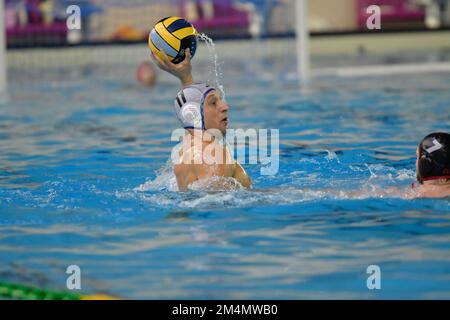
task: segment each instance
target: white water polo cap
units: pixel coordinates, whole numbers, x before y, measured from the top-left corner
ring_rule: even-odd
[[[183,89],[178,93],[175,99],[174,104],[175,112],[184,129],[197,129],[206,130],[204,122],[203,107],[204,101],[206,97],[210,92],[216,89],[206,84],[194,84]]]

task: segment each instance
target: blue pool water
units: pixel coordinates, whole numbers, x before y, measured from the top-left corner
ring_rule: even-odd
[[[231,64],[223,79],[230,107],[230,126],[234,128],[276,128],[280,130],[280,170],[276,176],[260,176],[261,165],[245,165],[254,183],[254,190],[219,192],[190,191],[182,194],[175,191],[173,175],[166,165],[175,142],[170,141],[171,132],[178,124],[172,111],[172,98],[177,89],[175,83],[162,81],[154,89],[143,89],[134,84],[132,67],[114,77],[103,70],[50,70],[42,82],[38,72],[25,75],[13,70],[10,102],[0,108],[0,280],[65,290],[67,266],[75,264],[82,269],[82,293],[103,292],[125,298],[174,299],[208,299],[405,298],[450,298],[450,199],[408,199],[384,196],[382,191],[393,185],[405,191],[414,180],[415,147],[421,138],[432,131],[450,131],[450,74],[430,74],[351,79],[321,78],[301,89],[287,74],[258,74]],[[381,269],[381,290],[368,291],[366,267],[377,264]]]

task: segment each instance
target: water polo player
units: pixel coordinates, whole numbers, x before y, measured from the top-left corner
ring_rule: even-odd
[[[240,164],[234,160],[222,138],[225,134],[228,124],[228,106],[223,100],[218,90],[205,84],[194,84],[192,72],[190,49],[186,49],[186,59],[177,64],[172,63],[163,51],[162,59],[152,52],[152,57],[159,67],[180,79],[183,88],[176,96],[174,106],[176,114],[183,128],[189,132],[183,141],[174,168],[179,190],[183,191],[194,182],[208,180],[213,181],[213,185],[208,183],[208,187],[231,187],[229,180],[220,178],[233,178],[245,187],[251,187],[251,181],[247,174]],[[212,156],[220,161],[204,161],[208,156]],[[219,151],[222,156],[218,157]]]
[[[156,71],[153,66],[151,62],[149,62],[145,61],[140,64],[136,70],[136,80],[144,86],[148,87],[152,87],[156,84],[157,76]]]
[[[439,132],[428,134],[420,143],[417,149],[416,174],[419,185],[417,186],[413,185],[413,189],[417,189],[416,197],[446,197],[450,196],[450,134]]]

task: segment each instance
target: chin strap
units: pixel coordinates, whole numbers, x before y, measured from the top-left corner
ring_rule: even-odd
[[[203,130],[207,130],[205,126],[204,117],[204,113],[203,108],[205,100],[207,96],[210,92],[216,90],[213,88],[209,88],[203,93],[202,98],[200,104],[200,113],[201,117],[202,127]]]
[[[423,178],[420,179],[423,181],[429,181],[433,180],[446,179],[450,179],[450,175],[446,175],[442,176],[435,176]]]

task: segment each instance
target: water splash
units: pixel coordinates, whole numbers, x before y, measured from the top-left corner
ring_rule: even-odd
[[[204,41],[207,47],[212,59],[212,63],[214,67],[215,78],[214,81],[214,86],[220,91],[223,98],[224,100],[225,98],[225,93],[223,85],[220,84],[220,79],[221,79],[223,75],[220,67],[218,61],[218,57],[215,46],[213,40],[203,33],[198,33],[197,36],[199,40]]]
[[[326,160],[330,161],[337,160],[335,161],[340,162],[338,157],[336,153],[334,151],[328,150],[324,150],[327,152],[327,156],[325,158]]]
[[[143,184],[133,189],[135,191],[171,191],[173,192],[178,191],[178,187],[175,175],[173,169],[173,165],[171,159],[169,159],[164,166],[157,171],[155,179],[151,180],[148,180]]]
[[[232,177],[213,176],[208,178],[201,179],[194,182],[188,186],[188,189],[194,191],[212,190],[217,191],[246,190],[237,180]]]

